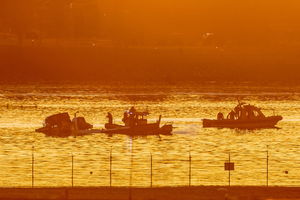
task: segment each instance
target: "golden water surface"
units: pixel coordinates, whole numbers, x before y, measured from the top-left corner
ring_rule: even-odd
[[[147,187],[151,185],[151,153],[152,155],[152,186],[171,186],[188,185],[190,180],[191,185],[228,185],[228,172],[224,170],[224,163],[228,158],[230,151],[231,161],[235,163],[235,170],[231,172],[231,185],[266,185],[267,169],[268,168],[269,185],[300,185],[300,137],[299,133],[300,121],[300,86],[259,86],[246,83],[237,86],[231,82],[221,86],[216,83],[173,85],[162,86],[153,84],[140,86],[131,84],[118,83],[114,84],[3,84],[0,88],[0,187],[23,187],[32,185],[32,173],[34,177],[34,186],[38,187],[49,186],[72,186],[72,155],[74,156],[73,165],[73,186],[109,186],[111,181],[112,186],[136,186]],[[139,109],[148,109],[151,114],[148,120],[155,121],[161,113],[163,117],[163,123],[172,122],[175,127],[173,136],[152,136],[131,138],[123,135],[110,136],[103,134],[97,134],[77,137],[59,138],[47,137],[43,134],[33,132],[36,128],[41,127],[45,117],[60,112],[69,112],[72,116],[77,111],[97,128],[102,128],[107,119],[105,117],[107,112],[112,112],[116,123],[121,123],[122,113],[132,105]],[[229,129],[202,128],[201,118],[214,118],[219,111],[227,114],[236,104],[238,99],[262,107],[265,115],[280,114],[285,118],[278,124],[278,129],[270,129],[246,131]],[[110,180],[110,150],[112,155],[111,170],[112,174]],[[34,156],[34,166],[31,165]],[[269,156],[267,161],[267,149]],[[191,154],[191,162],[188,161]]]

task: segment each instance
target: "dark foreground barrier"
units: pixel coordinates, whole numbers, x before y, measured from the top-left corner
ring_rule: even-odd
[[[198,187],[172,187],[150,188],[135,188],[113,187],[87,188],[11,188],[0,188],[0,199],[3,200],[132,200],[134,199],[143,200],[197,200],[205,199],[214,200],[221,199],[228,200],[232,199],[237,200],[267,200],[300,199],[300,187],[227,187],[202,186]]]

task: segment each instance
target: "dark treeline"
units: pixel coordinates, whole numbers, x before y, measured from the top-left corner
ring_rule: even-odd
[[[250,0],[238,1],[232,0],[161,0],[40,0],[0,0],[0,24],[1,32],[15,34],[19,39],[28,38],[102,38],[122,43],[143,45],[148,43],[158,45],[178,44],[183,45],[199,44],[203,38],[207,39],[205,33],[213,33],[206,44],[212,41],[218,45],[260,45],[298,42],[300,14],[297,9],[300,5],[299,1],[295,0],[282,1],[276,0]]]
[[[3,0],[0,2],[1,16],[1,24],[2,32],[9,32],[17,35],[20,40],[26,37],[29,38],[46,38],[53,37],[57,38],[76,37],[84,37],[99,36],[100,33],[98,29],[101,27],[101,14],[96,0],[87,0],[76,3],[69,0]]]
[[[151,80],[168,80],[172,81],[183,80],[264,80],[300,80],[299,60],[300,44],[300,0],[294,0],[179,0],[0,0],[0,80],[38,80],[42,79],[75,80],[136,80],[140,81]],[[87,45],[80,45],[87,41]]]

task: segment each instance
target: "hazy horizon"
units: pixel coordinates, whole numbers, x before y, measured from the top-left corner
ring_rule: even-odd
[[[216,0],[190,0],[186,1],[172,0],[159,1],[155,0],[147,0],[143,1],[131,0],[126,1],[92,0],[81,1],[77,0],[40,0],[3,0],[0,4],[0,80],[36,81],[41,80],[80,80],[87,81],[91,80],[126,81],[219,81],[298,81],[300,77],[299,72],[300,29],[298,25],[300,21],[300,15],[297,9],[300,5],[299,1],[245,1],[241,2]]]

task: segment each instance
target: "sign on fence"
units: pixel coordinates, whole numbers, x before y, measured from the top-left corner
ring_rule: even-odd
[[[234,169],[234,163],[232,162],[226,162],[225,161],[224,166],[225,171],[233,171]]]

